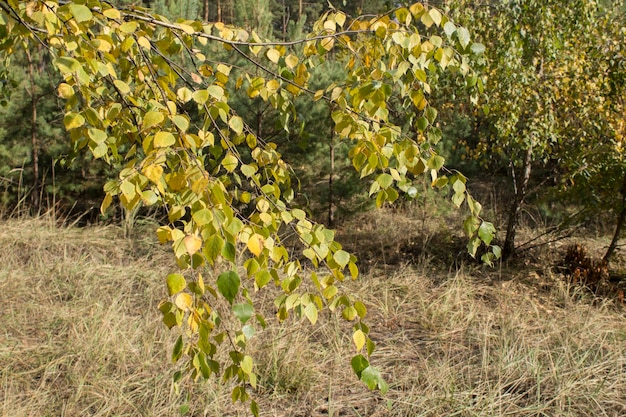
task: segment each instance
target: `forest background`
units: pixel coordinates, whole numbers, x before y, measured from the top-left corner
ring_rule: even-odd
[[[505,258],[527,242],[516,243],[515,231],[521,217],[549,230],[552,236],[570,232],[572,226],[593,223],[610,228],[613,238],[603,257],[608,260],[616,248],[625,219],[626,176],[623,157],[624,113],[624,12],[619,2],[532,2],[443,1],[430,3],[472,29],[472,35],[486,46],[486,56],[480,63],[482,74],[467,83],[485,83],[486,93],[473,104],[453,74],[444,74],[434,82],[429,102],[437,110],[438,152],[445,157],[447,168],[458,169],[478,183],[487,177],[502,204],[492,208]],[[37,213],[52,207],[63,213],[82,216],[90,223],[99,219],[98,208],[103,197],[102,183],[118,174],[120,167],[110,166],[84,152],[75,159],[63,126],[62,103],[55,88],[61,80],[48,63],[41,48],[19,52],[4,71],[11,76],[11,85],[4,83],[0,122],[0,182],[3,213],[9,213],[17,207]],[[366,195],[372,181],[359,181],[359,173],[350,167],[349,142],[335,140],[330,109],[321,102],[310,104],[301,99],[298,127],[287,132],[270,105],[259,98],[251,99],[239,91],[232,91],[230,101],[260,137],[267,137],[278,144],[285,159],[291,163],[300,187],[297,201],[317,219],[332,226],[335,220],[370,208],[374,204]],[[329,4],[324,1],[191,1],[171,2],[163,0],[143,3],[119,2],[148,8],[171,19],[201,19],[230,23],[256,32],[261,36],[282,41],[302,38]],[[400,5],[389,1],[345,1],[333,6],[352,16],[385,13]],[[344,63],[330,59],[311,76],[310,87],[314,91],[340,78]],[[425,196],[412,188],[404,200]],[[396,119],[403,118],[403,106],[391,110]],[[435,186],[445,192],[450,185],[440,180]],[[405,125],[419,123],[408,114]],[[526,211],[529,197],[533,208]],[[120,216],[115,209],[108,216]]]

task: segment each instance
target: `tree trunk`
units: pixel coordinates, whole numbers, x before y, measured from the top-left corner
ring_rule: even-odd
[[[619,213],[613,237],[611,242],[603,258],[604,261],[608,262],[611,257],[616,249],[623,227],[626,222],[626,174],[625,172],[621,191],[622,199],[622,203],[620,213]]]
[[[333,227],[334,221],[334,193],[333,184],[335,168],[335,163],[334,159],[335,155],[334,132],[334,126],[331,118],[330,131],[329,154],[330,170],[328,184],[328,189],[329,193],[328,200],[328,223],[329,227]],[[332,108],[331,113],[332,115]]]
[[[26,49],[26,54],[28,62],[28,67],[30,87],[31,105],[31,155],[33,174],[33,185],[31,195],[31,202],[34,213],[38,213],[40,208],[40,193],[39,154],[39,143],[37,135],[37,94],[35,80],[34,64],[30,52]]]
[[[204,22],[208,22],[209,20],[209,0],[204,0],[203,17]]]
[[[516,231],[519,220],[522,205],[525,199],[529,180],[531,174],[532,156],[532,145],[527,149],[522,168],[522,175],[519,180],[515,175],[515,168],[512,166],[512,172],[515,197],[512,205],[509,210],[506,235],[503,251],[503,258],[505,259],[515,254],[515,245]]]

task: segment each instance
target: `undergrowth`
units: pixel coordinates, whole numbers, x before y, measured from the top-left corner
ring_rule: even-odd
[[[270,294],[261,295],[269,327],[255,336],[251,353],[256,359],[259,384],[255,394],[263,416],[622,416],[626,414],[626,312],[611,300],[601,300],[570,286],[547,268],[541,270],[496,268],[488,271],[470,264],[444,269],[424,255],[411,264],[372,265],[362,279],[345,284],[366,302],[373,340],[378,344],[372,362],[382,370],[391,387],[385,396],[368,391],[351,372],[349,362],[352,346],[345,322],[325,313],[315,327],[291,318],[282,325],[271,319],[274,313]],[[156,306],[165,295],[164,276],[176,269],[168,248],[157,245],[147,231],[126,239],[121,228],[95,226],[87,228],[61,227],[43,219],[15,219],[0,223],[0,244],[5,249],[0,267],[0,303],[4,311],[0,328],[0,410],[1,417],[53,416],[247,416],[245,407],[231,404],[228,388],[215,381],[185,385],[179,394],[172,389],[171,347],[177,335],[165,329]]]

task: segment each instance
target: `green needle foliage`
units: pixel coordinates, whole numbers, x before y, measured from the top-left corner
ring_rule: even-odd
[[[275,302],[278,318],[305,317],[315,326],[320,310],[327,307],[352,323],[356,354],[351,364],[358,377],[371,388],[386,390],[386,383],[368,360],[374,349],[365,320],[366,306],[342,290],[341,281],[359,276],[355,258],[334,239],[334,232],[308,219],[304,211],[291,205],[294,195],[290,168],[276,144],[259,136],[230,105],[230,86],[272,106],[283,129],[288,131],[299,118],[294,101],[298,96],[331,104],[336,139],[350,144],[350,161],[362,177],[374,177],[370,191],[378,206],[395,201],[402,191],[412,193],[414,177],[425,173],[437,187],[452,184],[454,204],[469,208],[464,227],[470,239],[469,250],[473,256],[481,243],[489,245],[496,230],[480,218],[481,206],[467,192],[463,175],[445,170],[443,158],[432,149],[442,135],[435,123],[438,111],[429,104],[430,81],[444,70],[465,76],[474,94],[481,93],[482,84],[471,68],[472,56],[483,52],[483,46],[471,42],[468,30],[457,26],[436,9],[418,3],[382,16],[352,18],[334,8],[323,14],[305,39],[283,42],[264,40],[258,33],[229,25],[188,20],[173,21],[139,8],[117,8],[103,1],[29,1],[5,0],[0,2],[0,52],[5,61],[17,50],[42,45],[63,79],[56,91],[66,102],[63,122],[75,151],[87,150],[97,159],[123,165],[118,178],[105,184],[104,214],[115,198],[129,211],[142,205],[163,207],[170,222],[156,230],[161,243],[170,242],[181,273],[167,276],[168,299],[159,304],[165,325],[183,330],[172,352],[173,361],[185,364],[174,380],[205,378],[218,373],[224,382],[233,380],[232,401],[249,400],[248,386],[256,387],[254,361],[245,349],[256,328],[265,326],[265,319],[255,311],[254,293],[272,284],[282,290]],[[331,57],[345,63],[342,79],[315,91],[308,87],[312,70]],[[389,100],[399,100],[413,125],[395,124],[390,116]],[[226,299],[238,327],[227,326],[226,312],[215,307],[220,299]],[[282,242],[293,235],[300,244],[295,253]],[[314,273],[304,273],[304,257],[317,269]],[[482,258],[489,263],[500,251],[495,247]],[[229,352],[226,360],[217,354],[219,349]],[[258,414],[257,404],[251,401],[251,412]],[[233,65],[243,59],[247,65]]]

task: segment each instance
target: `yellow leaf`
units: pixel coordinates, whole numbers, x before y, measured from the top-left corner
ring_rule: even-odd
[[[130,88],[127,83],[121,80],[114,80],[113,83],[120,94],[125,95],[129,93],[130,92]]]
[[[187,251],[190,255],[192,255],[199,251],[202,246],[202,240],[197,236],[193,235],[189,235],[185,237],[183,242]]]
[[[266,53],[267,58],[274,63],[278,63],[278,59],[279,60],[281,55],[279,51],[276,49],[271,48],[273,49],[268,49],[268,51]]]
[[[189,34],[193,34],[195,33],[195,29],[192,26],[180,23],[179,26],[185,33]]]
[[[291,54],[285,58],[285,64],[286,64],[288,68],[292,69],[295,68],[299,61],[299,59],[295,56]]]
[[[333,48],[335,40],[333,37],[329,37],[321,40],[320,44],[325,50],[329,51]]]
[[[68,84],[64,83],[61,83],[58,87],[58,92],[59,96],[65,99],[68,99],[74,96],[75,94],[73,87]]]
[[[121,14],[118,9],[112,8],[110,8],[103,11],[103,15],[110,19],[120,19],[121,15]]]
[[[137,42],[141,47],[147,50],[150,50],[151,48],[151,43],[149,39],[143,36],[139,37],[138,36]]]
[[[159,124],[164,120],[164,114],[158,111],[148,111],[144,116],[142,124],[142,129],[146,129],[152,126]]]
[[[174,136],[170,132],[166,132],[160,131],[162,132],[157,132],[154,138],[154,146],[157,148],[168,147],[174,145],[176,141]]]
[[[154,183],[159,183],[163,173],[163,167],[159,165],[150,164],[152,165],[148,165],[143,168],[142,172],[148,179]]]
[[[187,293],[181,293],[176,296],[175,302],[176,306],[182,310],[187,310],[191,308],[193,304],[193,299],[191,295]]]
[[[353,341],[356,347],[357,352],[361,350],[365,344],[366,342],[366,337],[362,330],[359,329],[353,333]]]
[[[260,255],[263,249],[264,245],[264,240],[263,236],[260,235],[255,233],[256,234],[251,235],[247,243],[247,247],[250,252],[256,256]]]

